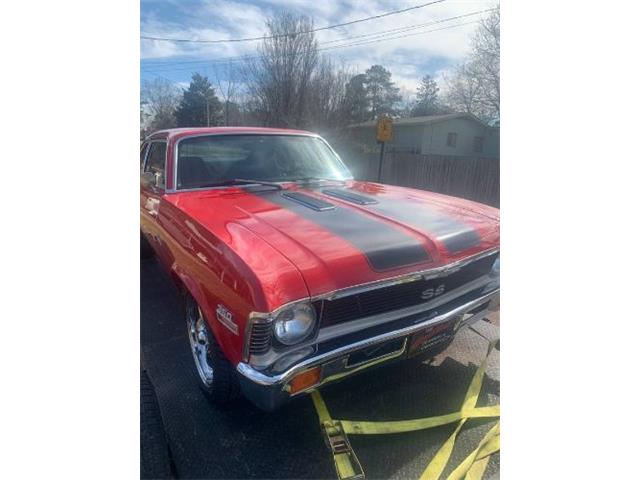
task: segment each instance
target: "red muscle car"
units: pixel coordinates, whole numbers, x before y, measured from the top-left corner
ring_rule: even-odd
[[[259,407],[271,411],[289,399],[375,365],[416,356],[432,357],[447,347],[460,328],[482,318],[499,293],[499,210],[467,200],[408,188],[356,181],[334,150],[318,135],[304,131],[241,127],[163,130],[150,135],[143,143],[140,157],[141,179],[140,201],[142,254],[154,253],[184,295],[186,325],[197,377],[204,392],[216,402],[233,400],[241,392]]]

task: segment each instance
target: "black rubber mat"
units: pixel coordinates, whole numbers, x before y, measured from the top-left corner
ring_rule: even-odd
[[[335,478],[331,457],[323,442],[317,418],[310,398],[304,396],[273,413],[262,412],[243,399],[224,410],[209,403],[199,390],[193,369],[179,297],[170,280],[154,259],[141,264],[141,345],[147,371],[156,389],[177,474],[181,478]],[[402,420],[450,413],[458,409],[477,366],[446,358],[436,367],[410,361],[376,369],[323,389],[322,393],[333,417],[355,420]],[[350,436],[351,441],[368,478],[418,478],[430,460],[454,429],[455,424],[418,432],[378,436]],[[495,420],[469,420],[460,434],[445,474],[447,474],[472,451]],[[499,382],[485,377],[478,405],[496,404],[499,399]],[[484,478],[497,477],[499,470],[499,455],[493,455]]]

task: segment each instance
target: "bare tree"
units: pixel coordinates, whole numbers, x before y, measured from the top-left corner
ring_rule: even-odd
[[[471,113],[487,121],[499,119],[500,113],[500,16],[499,7],[487,17],[482,20],[472,39],[472,46],[471,53],[467,61],[457,67],[453,74],[446,82],[447,87],[446,102],[451,108]]]
[[[153,131],[161,129],[175,127],[176,123],[175,112],[180,100],[180,91],[173,83],[166,79],[161,78],[157,78],[152,81],[145,81],[142,88],[141,95],[141,100],[144,105],[145,112],[149,117],[148,131]]]
[[[320,59],[311,79],[310,84],[308,106],[308,125],[318,130],[340,130],[350,122],[347,105],[347,85],[352,75],[347,66],[337,66],[329,59],[323,55]]]
[[[217,68],[214,69],[218,91],[222,101],[223,115],[224,126],[237,125],[240,121],[240,111],[238,103],[238,98],[240,87],[239,72],[230,60],[225,68],[224,79]]]
[[[447,92],[445,96],[445,102],[448,107],[454,111],[470,113],[484,120],[491,120],[495,114],[487,106],[483,98],[483,90],[474,69],[470,63],[464,63],[457,66],[452,75],[444,78],[447,88]]]
[[[476,32],[474,37],[472,58],[473,58],[472,66],[475,75],[478,79],[482,93],[482,97],[487,107],[491,108],[499,114],[500,106],[500,12],[497,8],[487,17],[482,20],[480,26]]]
[[[258,49],[258,59],[247,59],[245,66],[245,74],[248,91],[266,125],[286,127],[303,127],[307,122],[308,96],[312,75],[318,63],[318,45],[313,33],[306,33],[313,29],[313,22],[308,16],[297,16],[290,13],[283,13],[267,21],[267,34]]]

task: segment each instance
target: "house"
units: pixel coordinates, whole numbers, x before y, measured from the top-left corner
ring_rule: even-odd
[[[409,118],[393,119],[393,136],[392,141],[387,143],[385,151],[421,154],[465,156],[492,158],[499,158],[499,127],[493,127],[486,124],[473,115],[465,113],[455,113]],[[349,126],[356,141],[366,145],[376,145],[376,129],[377,121],[373,120],[366,122]]]

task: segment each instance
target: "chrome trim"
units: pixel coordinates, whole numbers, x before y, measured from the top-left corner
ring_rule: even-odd
[[[372,359],[363,361],[353,364],[347,364],[345,360],[344,368],[351,373],[355,371],[359,370],[359,367],[368,366],[379,361],[397,357],[398,356],[405,352],[407,344],[407,339],[405,338],[400,349],[393,351]]]
[[[144,161],[143,166],[141,171],[141,175],[145,173],[147,165],[149,153],[151,149],[151,145],[154,143],[165,143],[166,147],[165,148],[164,172],[165,180],[164,178],[165,188],[161,188],[153,185],[152,190],[155,190],[157,194],[166,193],[167,191],[166,187],[167,183],[167,167],[168,159],[167,155],[168,151],[168,143],[166,139],[153,139],[147,141],[146,148]]]
[[[423,278],[430,279],[448,275],[475,261],[498,252],[500,248],[493,248],[462,260],[444,266],[391,278],[358,285],[337,290],[309,298],[302,298],[282,305],[271,312],[251,312],[248,318],[243,347],[243,362],[249,362],[249,347],[252,323],[256,321],[271,322],[282,310],[300,302],[312,302],[318,300],[332,300],[346,296],[413,281]],[[465,288],[468,284],[436,298],[437,300],[428,303],[380,314],[391,321],[401,317],[403,315],[393,316],[397,312],[401,312],[405,315],[432,308],[441,304],[439,299],[444,298],[448,300],[455,296],[461,295],[467,292]],[[318,339],[325,340],[332,338],[322,332],[326,329],[319,328],[317,334],[305,342],[292,347],[299,348],[317,343]],[[281,355],[273,355],[272,349],[267,354],[263,354],[264,360],[254,363],[264,368],[277,360]],[[376,321],[377,315],[348,322],[344,325],[347,329],[349,324],[357,321],[360,326],[362,322]],[[480,278],[486,280],[486,275]],[[323,315],[319,315],[320,322]],[[476,281],[470,283],[475,285]],[[488,286],[492,282],[487,282]],[[281,354],[289,353],[286,351]]]
[[[469,326],[475,323],[483,318],[489,313],[489,310],[490,309],[486,308],[481,311],[471,315],[470,317],[464,318],[462,319],[460,324],[458,328],[461,329]]]
[[[146,166],[147,158],[149,150],[149,146],[150,142],[143,142],[144,153],[144,157],[142,161],[142,164],[140,168],[140,174],[144,173],[144,169]]]
[[[374,315],[330,326],[325,328],[321,328],[316,342],[321,342],[381,324],[389,322],[425,311],[431,310],[473,290],[481,288],[491,282],[489,275],[485,275],[477,279],[439,296],[430,301],[416,305]]]
[[[255,133],[221,132],[219,133],[200,133],[185,136],[178,139],[174,142],[173,171],[173,188],[165,190],[167,194],[197,191],[232,188],[230,186],[214,187],[203,187],[187,189],[177,189],[177,171],[179,146],[180,142],[186,139],[196,138],[206,136],[261,136],[265,135],[278,136],[287,136],[310,137],[319,139],[325,144],[343,166],[345,170],[351,175],[342,180],[353,180],[354,178],[346,164],[342,160],[341,158],[329,144],[326,140],[319,135],[312,133],[300,133],[264,132]],[[246,188],[253,185],[234,185],[233,188]],[[273,182],[284,184],[292,182],[287,181],[283,182]],[[165,184],[168,183],[165,179]]]
[[[453,263],[442,266],[415,272],[377,281],[370,282],[337,290],[312,297],[310,301],[321,300],[332,300],[372,290],[423,279],[427,280],[448,275],[475,261],[493,254],[499,252],[499,246],[479,253]]]
[[[317,334],[303,342],[295,345],[286,350],[277,352],[272,349],[262,354],[251,356],[251,364],[256,368],[267,368],[294,349],[313,347],[319,343],[334,339],[354,332],[400,319],[409,316],[432,310],[471,291],[485,287],[484,294],[489,286],[492,290],[498,287],[487,274],[478,279],[461,286],[434,299],[420,304],[353,320],[323,328],[320,324]]]
[[[280,196],[281,196],[289,200],[312,210],[322,212],[336,209],[336,205],[331,203],[327,202],[327,206],[319,207],[313,204],[309,201],[306,201],[296,196],[292,196],[291,193],[301,193],[301,192],[290,191],[280,192]],[[310,196],[303,194],[301,195],[308,197]],[[310,198],[315,199],[314,196]]]
[[[236,366],[237,372],[256,384],[269,387],[286,384],[293,376],[302,371],[366,347],[397,338],[415,333],[426,327],[446,321],[488,301],[499,295],[500,289],[495,290],[456,308],[425,321],[414,325],[366,339],[305,360],[287,370],[283,373],[271,376],[254,369],[249,364],[241,362]]]
[[[299,391],[289,396],[294,397],[315,390],[325,384],[356,373],[360,371],[385,362],[401,356],[406,352],[408,340],[405,337],[401,348],[397,351],[386,354],[368,361],[353,365],[347,365],[348,357],[343,357],[342,364],[342,371],[329,375],[321,379],[320,383]],[[284,384],[283,389],[287,391],[288,384]]]
[[[250,352],[249,354],[251,336],[252,334],[253,325],[256,323],[269,323],[273,321],[272,315],[268,313],[256,312],[251,312],[248,316],[247,322],[245,330],[244,340],[243,347],[243,353],[242,357],[244,362],[248,362],[249,360]]]
[[[222,304],[218,304],[216,308],[216,317],[218,321],[230,331],[237,336],[239,335],[239,329],[233,317],[233,314]]]
[[[208,334],[206,328],[206,322],[200,308],[196,306],[194,309],[190,308],[187,314],[187,326],[189,341],[194,362],[200,379],[207,387],[211,386],[214,379],[215,372],[213,368],[209,363],[208,356],[210,347]],[[197,318],[194,318],[194,313],[196,314]]]
[[[250,362],[255,368],[265,368],[273,364],[284,355],[288,354],[297,349],[309,346],[314,346],[317,342],[317,338],[320,328],[320,316],[316,314],[315,310],[307,298],[290,302],[279,307],[270,313],[256,312],[249,313],[243,347],[243,361]],[[315,321],[313,334],[309,337],[296,344],[288,345],[281,344],[283,349],[279,351],[274,351],[273,347],[263,354],[257,355],[251,355],[250,351],[251,337],[254,323],[273,323],[278,315],[284,310],[300,303],[308,304],[313,311],[315,316]],[[272,337],[278,341],[273,330]]]

